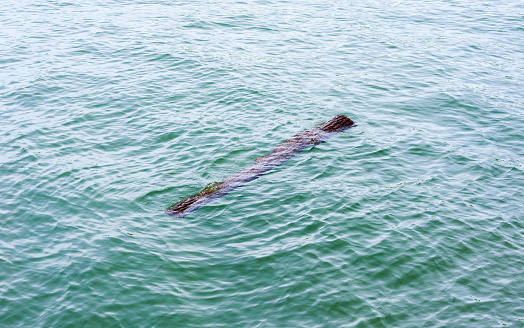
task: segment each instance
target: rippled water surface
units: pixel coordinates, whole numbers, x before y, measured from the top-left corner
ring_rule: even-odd
[[[524,327],[524,4],[520,1],[360,1],[227,1],[94,1],[2,0],[0,14],[0,327]],[[324,122],[338,114],[345,114],[359,125],[299,155],[265,175],[179,220],[165,215],[162,209],[245,167],[294,134]]]

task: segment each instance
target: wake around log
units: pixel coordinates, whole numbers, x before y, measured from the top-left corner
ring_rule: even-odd
[[[269,154],[265,156],[257,158],[254,163],[224,179],[220,182],[215,182],[210,184],[196,194],[176,203],[165,210],[165,213],[173,217],[181,218],[212,200],[225,195],[234,189],[244,184],[257,178],[275,167],[280,165],[306,148],[310,145],[316,145],[323,141],[327,140],[332,135],[356,125],[353,121],[345,116],[338,115],[325,123],[308,130],[299,133],[279,145]]]

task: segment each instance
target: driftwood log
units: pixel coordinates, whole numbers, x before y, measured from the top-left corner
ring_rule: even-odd
[[[240,171],[231,175],[220,182],[215,182],[210,184],[196,194],[176,203],[165,210],[165,213],[171,216],[180,218],[202,206],[206,203],[216,198],[223,196],[238,187],[257,178],[275,167],[280,165],[312,144],[316,145],[327,139],[332,135],[356,125],[352,120],[342,115],[338,115],[325,123],[297,134],[276,147],[271,153],[265,156],[257,158],[254,163]]]

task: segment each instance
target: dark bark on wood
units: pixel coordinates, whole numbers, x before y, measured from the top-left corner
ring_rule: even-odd
[[[327,139],[332,135],[354,126],[354,122],[348,118],[342,115],[337,115],[332,119],[323,124],[297,134],[278,146],[269,154],[265,156],[257,158],[253,164],[219,182],[212,183],[198,193],[179,202],[166,209],[165,213],[174,217],[182,217],[202,206],[206,203],[216,198],[223,196],[232,190],[244,184],[257,178],[268,171],[284,162],[306,148],[311,144],[315,145]]]

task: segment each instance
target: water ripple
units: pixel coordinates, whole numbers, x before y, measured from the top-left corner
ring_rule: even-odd
[[[522,207],[523,153],[522,46],[519,42],[522,5],[515,1],[493,4],[461,2],[370,1],[296,3],[219,1],[195,2],[91,2],[37,1],[30,4],[7,0],[0,11],[0,192],[0,322],[3,327],[107,326],[112,327],[418,327],[523,326],[522,289],[524,217]],[[167,206],[247,166],[296,133],[323,122],[337,114],[346,114],[359,126],[306,151],[269,173],[182,219],[174,220],[161,212]]]

